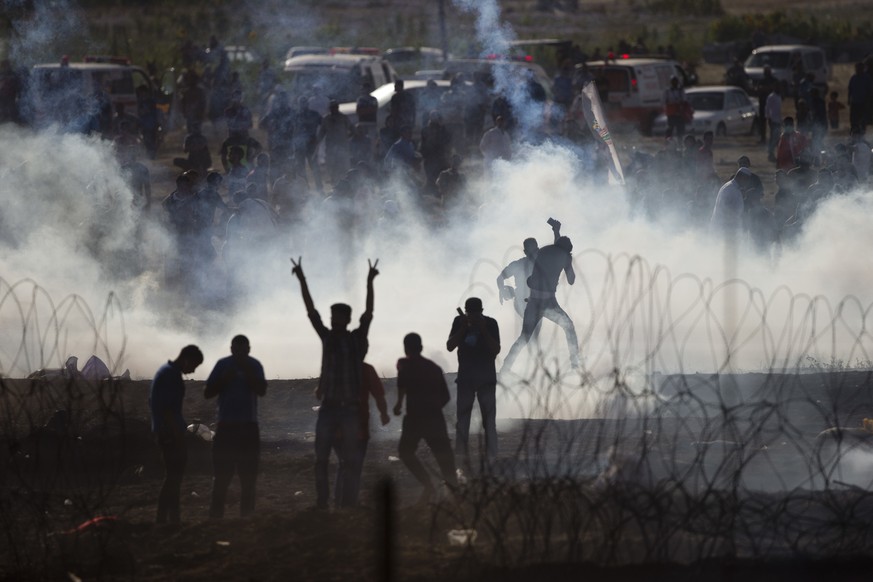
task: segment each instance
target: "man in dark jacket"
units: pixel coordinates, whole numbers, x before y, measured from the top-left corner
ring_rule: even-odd
[[[410,333],[403,338],[406,357],[397,361],[397,384],[398,394],[393,413],[398,416],[402,415],[404,399],[406,399],[406,409],[399,446],[399,457],[424,488],[419,503],[430,501],[435,492],[430,476],[415,453],[420,440],[424,440],[435,456],[444,480],[451,486],[457,485],[454,459],[442,409],[451,399],[442,369],[432,361],[421,356],[422,340],[418,334]]]
[[[496,408],[496,376],[495,359],[500,350],[499,328],[495,319],[483,315],[483,308],[481,298],[471,297],[465,301],[465,311],[454,318],[447,343],[448,351],[458,350],[457,400],[456,454],[463,456],[465,463],[469,464],[468,438],[470,422],[474,400],[478,400],[485,435],[486,453],[489,460],[494,461],[497,456]]]

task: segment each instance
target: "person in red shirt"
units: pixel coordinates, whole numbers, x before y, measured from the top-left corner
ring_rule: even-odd
[[[360,431],[355,437],[357,439],[355,447],[358,455],[358,461],[353,468],[356,472],[356,482],[360,484],[363,462],[367,452],[370,435],[370,410],[369,399],[372,395],[379,412],[382,426],[387,425],[390,421],[384,387],[375,368],[364,361],[361,372]],[[334,450],[340,460],[337,469],[335,492],[335,501],[337,506],[341,505],[346,466],[341,457],[342,441],[345,435],[340,434],[334,446]]]
[[[795,130],[794,118],[790,117],[786,117],[783,121],[783,129],[776,150],[776,163],[778,169],[786,171],[790,170],[798,165],[798,158],[805,154],[808,144],[808,140],[804,134]]]
[[[445,482],[452,488],[457,487],[456,465],[442,409],[451,399],[442,369],[432,361],[421,356],[422,340],[418,334],[410,333],[404,337],[404,349],[406,357],[398,360],[397,399],[393,413],[399,417],[403,411],[403,403],[406,398],[406,415],[403,419],[402,432],[398,448],[400,459],[424,488],[418,503],[426,503],[434,496],[435,490],[429,474],[416,455],[418,444],[423,439],[434,454]]]

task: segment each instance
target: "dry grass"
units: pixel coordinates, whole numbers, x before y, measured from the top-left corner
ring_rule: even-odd
[[[90,7],[82,12],[85,25],[68,34],[58,34],[30,53],[28,58],[53,60],[60,54],[80,55],[89,52],[112,52],[130,55],[135,62],[157,61],[160,66],[178,65],[177,46],[185,37],[203,45],[212,33],[228,44],[246,44],[254,47],[260,55],[279,60],[292,45],[353,45],[386,48],[405,45],[440,46],[437,2],[390,0],[360,0],[317,2],[312,0],[248,2],[241,9],[238,2],[219,1],[190,3],[152,2],[123,7]],[[621,38],[632,40],[642,36],[650,46],[673,44],[685,60],[697,60],[714,18],[656,13],[647,8],[652,0],[578,0],[576,10],[564,10],[569,1],[499,0],[500,19],[519,38],[566,38],[588,51],[615,46]],[[800,11],[826,18],[855,13],[863,16],[866,3],[859,0],[835,0],[823,3],[810,0],[770,2],[764,5],[753,0],[722,0],[728,14],[781,10],[785,12]],[[475,14],[445,0],[449,49],[456,54],[466,53],[476,41]]]

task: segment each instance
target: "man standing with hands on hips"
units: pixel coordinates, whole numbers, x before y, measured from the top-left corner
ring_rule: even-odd
[[[496,373],[495,360],[501,349],[498,324],[494,319],[483,315],[483,308],[481,298],[471,297],[466,300],[464,313],[458,308],[459,315],[454,318],[447,343],[447,349],[451,351],[458,350],[457,398],[456,453],[469,467],[469,430],[474,400],[478,400],[485,436],[486,454],[489,462],[497,459],[496,407]]]

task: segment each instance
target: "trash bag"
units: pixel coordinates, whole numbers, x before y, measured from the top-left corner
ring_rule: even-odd
[[[187,431],[193,434],[198,438],[206,442],[211,442],[214,437],[214,432],[206,425],[198,423],[194,423],[187,426]]]
[[[81,370],[81,376],[85,379],[91,381],[99,381],[104,379],[111,378],[111,372],[105,363],[95,355],[92,355]]]

